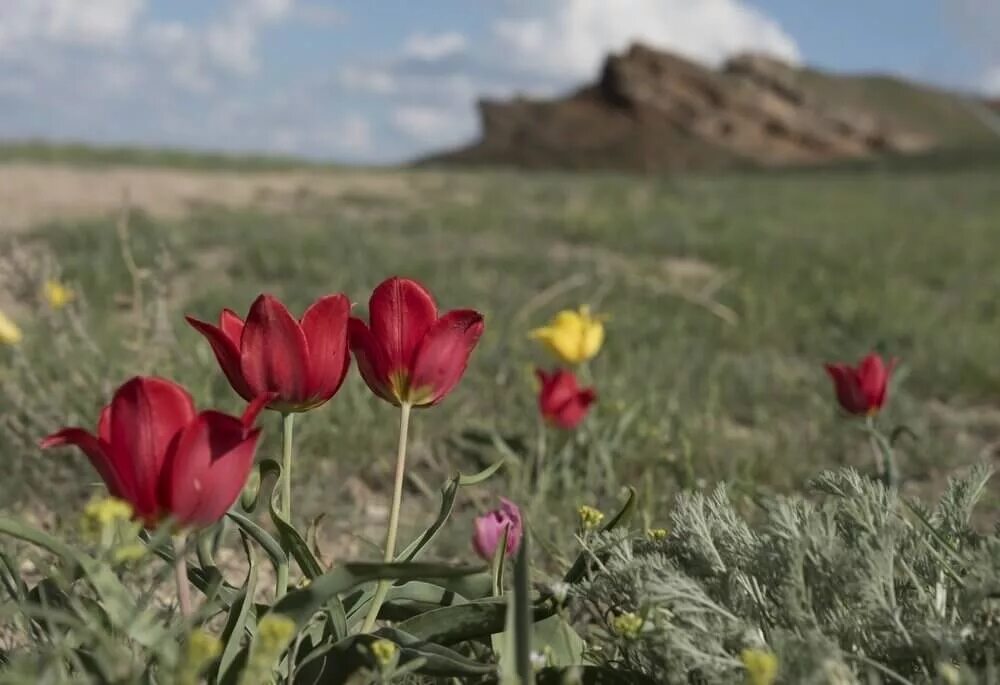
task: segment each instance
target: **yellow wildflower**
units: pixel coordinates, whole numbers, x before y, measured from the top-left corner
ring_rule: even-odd
[[[666,538],[668,534],[667,529],[663,528],[651,528],[647,530],[647,535],[651,540],[656,541],[660,541]]]
[[[266,614],[258,624],[256,633],[250,647],[250,654],[240,680],[240,685],[250,685],[272,681],[272,675],[276,664],[296,632],[296,624],[292,619],[278,614]]]
[[[8,345],[15,345],[21,342],[23,335],[19,327],[9,318],[0,311],[0,343]]]
[[[148,549],[144,544],[130,544],[118,547],[112,551],[112,559],[115,564],[128,564],[140,560],[145,556]]]
[[[612,621],[612,628],[615,633],[627,639],[633,639],[638,636],[644,623],[644,619],[636,614],[631,612],[626,612],[615,617]]]
[[[587,505],[583,505],[577,510],[584,529],[589,531],[600,525],[604,518],[604,514],[600,511]]]
[[[50,279],[45,282],[43,289],[44,296],[50,307],[55,310],[61,309],[71,302],[75,299],[75,293],[71,288],[56,280]]]
[[[778,659],[772,652],[762,649],[748,648],[741,651],[740,658],[747,672],[747,685],[772,685],[776,680],[778,669]]]
[[[85,506],[81,523],[82,529],[86,535],[95,539],[101,536],[102,532],[117,523],[129,521],[132,517],[133,510],[130,504],[122,500],[111,497],[106,497],[92,500]]]
[[[375,659],[380,669],[384,669],[390,665],[396,657],[397,649],[396,644],[389,640],[383,639],[378,639],[371,643],[370,648],[371,652]]]
[[[201,629],[195,629],[187,638],[182,658],[178,664],[178,669],[175,681],[179,685],[197,685],[200,681],[199,674],[222,652],[222,642],[214,636]]]
[[[548,325],[531,331],[531,337],[542,342],[558,357],[563,361],[570,364],[579,364],[592,358],[599,352],[604,340],[604,327],[602,318],[591,315],[589,307],[583,305],[577,310],[564,310],[559,312]]]

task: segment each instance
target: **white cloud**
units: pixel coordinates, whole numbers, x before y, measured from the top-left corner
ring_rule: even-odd
[[[765,52],[796,63],[801,58],[796,43],[775,21],[738,0],[560,0],[541,3],[549,10],[542,15],[500,19],[494,24],[494,34],[522,67],[572,79],[594,76],[604,56],[610,51],[620,51],[636,40],[652,46],[674,50],[688,57],[714,65],[733,53],[752,50]]]
[[[145,6],[145,0],[3,0],[0,4],[0,51],[8,51],[21,45],[45,41],[73,45],[100,46],[119,42],[128,37]]]
[[[393,110],[391,120],[394,128],[415,141],[428,146],[435,146],[457,143],[469,138],[474,128],[469,112],[448,108],[422,105],[402,105]]]
[[[338,77],[339,82],[346,88],[375,94],[386,95],[396,92],[397,86],[395,75],[387,68],[356,65],[348,65],[340,69]]]
[[[406,57],[429,61],[435,61],[464,52],[467,46],[467,39],[460,33],[453,31],[435,34],[415,33],[406,40],[403,51]]]

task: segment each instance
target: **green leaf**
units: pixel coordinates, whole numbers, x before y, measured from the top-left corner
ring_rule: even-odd
[[[525,532],[515,561],[513,598],[514,620],[514,639],[516,670],[520,679],[521,685],[531,685],[534,681],[531,657],[533,618],[530,605],[531,593],[529,559],[529,534]]]
[[[225,673],[234,660],[242,647],[243,635],[249,619],[253,616],[254,598],[258,576],[256,555],[248,541],[246,534],[241,533],[241,538],[249,564],[247,579],[239,597],[233,602],[221,635],[221,640],[224,646],[217,666],[216,673]]]
[[[447,645],[471,639],[485,638],[504,630],[507,608],[505,598],[489,598],[434,610],[419,615],[398,624],[398,628],[426,641]],[[555,610],[549,603],[532,606],[533,621],[539,621],[553,614]]]
[[[232,509],[227,516],[236,523],[239,528],[262,547],[276,570],[283,565],[288,565],[287,557],[279,542],[264,529],[245,515]]]
[[[350,677],[362,668],[374,669],[375,665],[371,657],[369,645],[379,638],[389,640],[396,644],[400,651],[396,674],[413,672],[434,677],[454,677],[488,675],[494,672],[494,666],[474,661],[446,647],[426,642],[395,628],[382,628],[374,634],[353,635],[337,643],[315,650],[302,660],[296,672],[296,682],[330,685],[342,685],[348,682]]]
[[[449,517],[453,509],[460,488],[476,485],[483,482],[500,469],[504,462],[502,459],[476,474],[466,476],[460,473],[456,475],[448,481],[442,490],[442,497],[438,515],[434,522],[414,541],[403,550],[397,557],[397,561],[412,561],[422,549],[432,541]]]
[[[534,651],[548,655],[550,666],[563,667],[582,665],[585,642],[566,620],[562,616],[554,615],[535,624],[533,640]]]
[[[103,610],[114,627],[145,647],[155,647],[163,637],[164,631],[152,613],[141,611],[130,592],[123,586],[110,567],[100,563],[92,557],[43,532],[6,517],[0,517],[0,533],[28,542],[53,553],[70,566],[70,577],[85,577],[100,597]]]

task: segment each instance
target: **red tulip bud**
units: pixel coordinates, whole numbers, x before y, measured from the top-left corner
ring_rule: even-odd
[[[577,427],[587,415],[590,407],[597,399],[596,391],[592,388],[580,388],[577,379],[571,371],[562,369],[549,373],[537,368],[536,375],[541,384],[538,401],[540,411],[545,420],[555,426],[568,430]]]
[[[864,357],[856,368],[844,363],[825,364],[825,368],[833,381],[838,402],[845,411],[854,415],[874,415],[881,409],[885,401],[888,381],[896,363],[896,359],[891,359],[887,366],[879,355],[873,353]]]

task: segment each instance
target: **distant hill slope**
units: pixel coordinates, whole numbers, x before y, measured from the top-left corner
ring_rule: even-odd
[[[636,44],[623,54],[608,56],[598,81],[562,98],[551,100],[480,101],[479,106],[483,132],[480,140],[470,146],[425,158],[421,163],[507,165],[534,168],[595,168],[648,171],[703,170],[750,167],[781,168],[933,153],[949,149],[1000,145],[1000,128],[984,101],[886,76],[840,76],[792,66],[762,55],[742,55],[714,70],[672,54]]]

